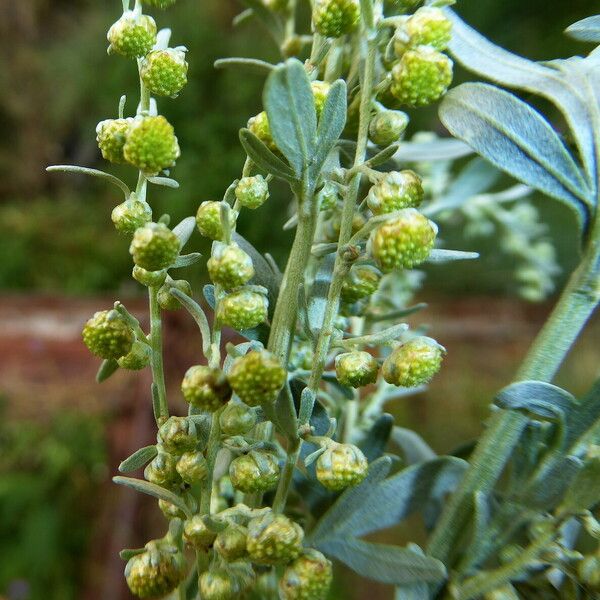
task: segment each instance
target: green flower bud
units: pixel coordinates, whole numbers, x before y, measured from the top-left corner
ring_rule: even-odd
[[[164,9],[169,7],[175,4],[176,0],[144,0],[144,3],[149,6],[154,7],[161,9]]]
[[[234,488],[245,493],[264,492],[275,487],[279,479],[280,471],[279,464],[276,457],[273,454],[266,452],[253,451],[246,455],[239,456],[231,462],[229,470],[229,477]]]
[[[228,562],[233,562],[241,559],[247,556],[246,542],[247,538],[247,529],[241,525],[231,524],[228,528],[218,534],[214,544],[214,548],[223,559]]]
[[[284,600],[325,600],[332,582],[332,563],[319,551],[312,549],[307,549],[287,567],[279,584],[280,598]]]
[[[116,229],[121,233],[130,234],[134,233],[137,229],[151,222],[152,218],[152,210],[148,203],[140,201],[133,193],[129,199],[115,207],[112,212],[111,217]]]
[[[403,27],[399,28],[394,37],[394,49],[399,58],[410,48],[422,45],[431,47],[439,51],[443,51],[447,46],[451,38],[452,25],[450,20],[446,17],[441,9],[434,7],[422,7],[417,10],[416,13],[407,19]]]
[[[125,572],[126,581],[132,593],[140,598],[156,598],[165,596],[175,590],[185,577],[186,571],[185,559],[178,549],[162,540],[154,540],[145,545],[146,551],[131,558],[126,565]]]
[[[199,206],[196,216],[196,224],[201,235],[213,240],[221,240],[223,237],[223,229],[221,221],[221,202],[213,201],[205,201]]]
[[[255,273],[252,260],[249,255],[240,248],[236,243],[226,244],[220,242],[216,242],[213,247],[211,258],[207,261],[207,266],[210,278],[214,284],[219,285],[228,290],[244,285],[253,277]]]
[[[163,269],[158,271],[149,271],[136,265],[133,269],[132,274],[133,278],[140,283],[148,287],[157,287],[162,285],[166,279],[167,275],[167,271]]]
[[[376,215],[389,213],[406,208],[416,208],[423,202],[424,194],[421,179],[417,174],[410,170],[405,170],[400,172],[392,172],[388,173],[376,184],[371,189],[367,198],[367,203],[372,212]]]
[[[206,525],[201,515],[195,515],[184,523],[184,538],[189,545],[200,550],[205,550],[212,546],[216,537],[216,533],[212,532]]]
[[[361,12],[359,0],[315,0],[313,6],[313,11],[312,18],[314,27],[317,32],[326,37],[339,37],[353,32],[358,26]]]
[[[146,480],[157,485],[169,488],[177,484],[181,481],[176,469],[177,457],[159,448],[157,456],[147,465],[144,471],[144,476]]]
[[[177,159],[180,155],[180,148],[172,126],[163,116],[145,116],[136,118],[130,129],[122,152],[127,162],[141,170],[148,176],[157,175],[160,171],[174,166]]]
[[[268,302],[267,298],[264,294],[247,290],[241,290],[228,295],[219,302],[217,314],[217,318],[220,323],[230,327],[239,331],[253,328],[266,321],[268,316]]]
[[[147,343],[136,340],[133,344],[131,350],[125,355],[117,359],[118,364],[120,368],[134,371],[143,369],[150,364],[152,353],[151,349]]]
[[[110,119],[102,121],[97,125],[96,132],[98,145],[104,159],[115,164],[122,164],[126,163],[123,153],[123,148],[125,144],[128,132],[134,120],[131,118],[125,118],[121,119]]]
[[[302,550],[302,543],[304,536],[302,528],[297,524],[284,515],[271,513],[252,519],[248,525],[247,549],[250,558],[255,564],[274,565],[285,565],[299,556]]]
[[[369,128],[369,136],[372,142],[380,146],[388,146],[400,140],[407,128],[409,121],[409,117],[405,112],[392,110],[386,110],[378,113],[372,118]]]
[[[249,432],[256,425],[256,416],[254,411],[244,404],[237,402],[230,401],[220,415],[219,421],[222,434],[226,436],[234,436],[243,435]]]
[[[183,395],[186,401],[196,408],[209,412],[214,412],[223,406],[231,398],[231,388],[226,376],[220,369],[215,369],[202,365],[189,367],[184,377],[181,387]]]
[[[439,371],[445,350],[435,340],[421,335],[395,348],[384,362],[382,369],[383,376],[386,382],[401,387],[415,387],[427,383]]]
[[[206,460],[203,454],[197,451],[190,451],[182,454],[177,464],[176,468],[183,481],[191,485],[199,482],[205,479],[208,473],[208,468]]]
[[[379,271],[371,267],[365,266],[353,266],[345,279],[342,287],[341,296],[343,301],[351,304],[368,297],[377,291],[381,278]]]
[[[335,208],[340,200],[340,195],[338,186],[331,181],[327,181],[317,195],[320,210],[323,211],[331,210]]]
[[[274,401],[279,391],[283,386],[286,380],[286,372],[276,357],[267,351],[253,351],[235,360],[229,373],[229,381],[234,391],[244,403],[252,407]]]
[[[577,571],[580,581],[586,586],[596,591],[600,591],[600,555],[591,555],[586,557],[577,564]]]
[[[164,500],[159,500],[158,503],[159,508],[165,517],[170,520],[176,518],[184,520],[187,517],[183,511],[173,504]]]
[[[316,475],[319,482],[326,488],[332,491],[340,491],[348,487],[356,485],[363,481],[367,474],[368,468],[368,463],[366,458],[360,449],[356,446],[352,444],[340,444],[332,441],[325,451],[318,458],[316,464]]]
[[[247,126],[250,131],[257,137],[272,151],[276,153],[280,153],[274,141],[272,136],[267,114],[265,110],[249,120]]]
[[[392,70],[392,83],[390,87],[391,94],[402,104],[411,107],[426,106],[436,101],[444,95],[452,81],[453,75],[453,62],[447,56],[428,46],[419,46],[406,52]]]
[[[234,577],[226,570],[222,568],[212,568],[200,575],[199,582],[199,588],[202,600],[237,600],[240,596],[240,588],[238,583]]]
[[[374,383],[377,379],[378,372],[379,368],[376,359],[369,353],[365,351],[355,351],[338,355],[335,361],[336,377],[341,385],[357,388],[365,386]]]
[[[95,313],[93,317],[89,319],[83,329],[82,333],[83,341],[92,354],[104,359],[117,359],[127,354],[131,351],[135,338],[132,330],[128,324],[124,321],[116,311],[101,311]]]
[[[148,271],[158,271],[171,266],[175,261],[179,254],[181,247],[181,243],[177,235],[170,230],[167,226],[162,223],[149,223],[135,231],[129,250],[136,265]]]
[[[240,180],[235,189],[235,194],[237,199],[242,206],[249,209],[256,209],[263,205],[269,197],[269,191],[268,184],[262,175],[258,175],[251,177],[244,177]]]
[[[192,294],[191,286],[189,282],[185,280],[177,280],[173,281],[170,281],[162,285],[157,294],[158,305],[164,310],[177,310],[183,307],[182,306],[181,302],[170,293],[170,290],[174,288],[179,290],[187,296],[191,296]]]
[[[433,247],[437,233],[436,225],[414,209],[404,209],[401,215],[387,222],[374,231],[371,240],[371,252],[382,271],[389,272],[396,269],[411,268],[427,259]]]
[[[187,80],[188,64],[183,50],[170,48],[162,50],[155,50],[149,53],[142,61],[140,71],[140,76],[146,87],[153,94],[159,96],[176,97],[186,84]]]
[[[171,416],[160,428],[157,437],[157,442],[162,445],[165,451],[169,453],[180,455],[185,452],[191,451],[195,449],[198,443],[198,439],[196,429],[194,422],[186,417]]]
[[[324,107],[332,84],[322,81],[312,81],[311,84],[315,106],[317,120],[319,120],[321,116]]]
[[[337,215],[327,223],[325,231],[325,236],[328,241],[334,242],[338,242],[341,226],[341,217]],[[362,214],[357,212],[353,215],[352,226],[352,234],[357,233],[366,223],[366,219]]]
[[[146,55],[152,48],[156,42],[156,36],[157,30],[155,21],[152,17],[145,15],[136,15],[134,11],[126,11],[119,20],[112,25],[108,32],[107,37],[110,45],[108,51],[120,54],[129,58],[137,58]]]

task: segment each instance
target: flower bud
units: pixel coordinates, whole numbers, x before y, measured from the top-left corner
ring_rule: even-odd
[[[243,177],[236,186],[235,193],[237,199],[242,206],[249,209],[256,209],[263,205],[269,197],[269,191],[268,184],[262,175],[257,175],[252,177]]]
[[[232,562],[247,557],[246,543],[247,537],[247,528],[236,524],[232,524],[226,529],[219,533],[214,543],[214,548],[223,559],[228,562]]]
[[[414,209],[403,209],[401,215],[377,228],[371,238],[371,252],[382,271],[387,272],[403,268],[411,268],[427,259],[433,247],[437,232],[436,225]]]
[[[337,214],[334,218],[327,222],[324,233],[327,240],[333,242],[337,242],[339,238],[341,227],[341,217]],[[353,215],[352,224],[352,234],[357,233],[366,223],[366,219],[362,214],[357,212]]]
[[[202,453],[197,451],[190,451],[182,454],[176,466],[177,471],[185,483],[192,485],[205,479],[208,473],[207,461]]]
[[[279,479],[280,471],[279,464],[276,457],[270,453],[258,451],[253,451],[246,455],[239,456],[231,462],[229,470],[229,477],[234,488],[245,493],[264,492],[275,487]]]
[[[196,221],[197,227],[201,235],[210,239],[217,241],[223,239],[223,229],[221,221],[221,202],[213,201],[205,201],[199,206],[196,216]]]
[[[409,118],[407,114],[401,111],[391,110],[387,110],[377,113],[372,119],[369,128],[369,136],[372,142],[380,146],[388,146],[398,141],[403,135],[409,123]]]
[[[359,0],[315,0],[313,4],[313,10],[312,19],[315,30],[320,34],[326,37],[332,37],[337,38],[352,32],[358,27],[361,12]]]
[[[146,480],[157,485],[169,488],[176,484],[180,483],[180,478],[176,469],[177,457],[160,449],[154,459],[148,464],[144,470],[144,476]]]
[[[118,364],[120,368],[134,371],[143,369],[150,364],[152,353],[151,349],[147,343],[135,340],[129,353],[117,359]]]
[[[152,218],[152,208],[145,202],[140,201],[133,193],[130,198],[124,202],[116,206],[111,213],[111,218],[117,230],[121,233],[130,234],[134,233],[137,229],[151,222]]]
[[[335,361],[336,377],[341,385],[357,388],[372,384],[376,381],[379,368],[376,359],[369,353],[365,351],[355,351],[338,355]]]
[[[127,354],[131,351],[135,337],[131,328],[116,311],[97,311],[92,318],[88,320],[83,329],[82,333],[83,341],[92,354],[104,359],[117,359]]]
[[[252,519],[248,525],[247,549],[250,558],[255,564],[274,565],[284,565],[298,557],[302,550],[302,544],[304,533],[301,527],[284,515],[271,513]]]
[[[276,153],[280,153],[274,141],[272,136],[267,114],[265,110],[249,120],[247,126],[250,131],[257,137],[272,151]]]
[[[187,296],[191,296],[192,294],[191,286],[189,282],[185,280],[178,280],[174,281],[170,281],[162,285],[160,289],[158,290],[157,299],[159,306],[164,310],[177,310],[183,307],[180,301],[170,293],[170,290],[174,288],[179,290]]]
[[[151,50],[155,43],[157,30],[155,21],[152,17],[145,15],[136,15],[134,11],[125,11],[121,18],[110,27],[107,36],[110,45],[109,52],[114,52],[130,58],[136,58],[144,56]]]
[[[167,271],[165,269],[157,271],[149,271],[140,267],[135,265],[132,272],[133,278],[140,283],[148,287],[157,287],[162,285],[166,279],[167,275]]]
[[[394,49],[399,58],[410,48],[422,45],[431,47],[439,51],[443,51],[447,46],[450,41],[452,26],[451,22],[444,14],[442,10],[436,7],[421,7],[413,15],[408,18],[403,26],[399,28],[394,37]]]
[[[382,371],[385,381],[391,384],[402,387],[415,387],[427,383],[439,371],[445,349],[434,340],[424,336],[419,336],[395,348],[383,363]]]
[[[181,388],[185,400],[196,408],[209,412],[213,412],[219,409],[228,401],[231,396],[231,388],[226,376],[220,369],[215,369],[202,365],[189,367],[182,382]]]
[[[328,82],[320,81],[312,81],[311,84],[315,106],[317,120],[319,120],[326,102],[331,86]]]
[[[266,351],[253,351],[235,360],[229,373],[229,381],[234,391],[243,402],[252,407],[274,401],[279,391],[283,386],[286,380],[286,371],[274,355]]]
[[[161,499],[158,503],[159,508],[165,517],[170,520],[176,518],[184,520],[186,517],[185,513],[179,508],[175,505],[171,503]]]
[[[169,49],[157,50],[151,51],[142,61],[140,69],[140,76],[146,87],[153,94],[159,96],[176,97],[186,84],[188,67],[183,50],[167,48]]]
[[[96,132],[98,145],[104,159],[115,164],[124,164],[126,161],[123,155],[123,148],[125,144],[128,132],[133,122],[133,118],[122,118],[118,119],[109,119],[102,121],[97,125]]]
[[[206,525],[201,515],[195,515],[184,523],[184,538],[189,545],[200,550],[206,550],[211,546],[216,538],[216,533],[212,532]]]
[[[207,266],[210,278],[214,284],[219,285],[228,290],[244,285],[253,277],[255,273],[252,261],[249,255],[240,248],[236,243],[226,244],[219,242],[214,244],[211,258],[207,261]]]
[[[267,298],[264,294],[247,290],[241,290],[228,295],[219,302],[217,314],[217,318],[220,323],[240,331],[254,328],[267,320],[268,314],[268,302]]]
[[[341,296],[343,301],[351,304],[372,295],[378,288],[381,279],[381,275],[376,269],[366,266],[353,266],[346,277],[342,287]]]
[[[165,451],[174,454],[181,454],[195,449],[197,445],[198,441],[195,424],[192,420],[185,417],[171,416],[160,428],[157,437],[157,442],[162,445]]]
[[[285,600],[325,600],[332,582],[332,563],[319,551],[312,549],[307,549],[287,567],[279,584],[280,599]]]
[[[376,215],[389,213],[407,208],[416,208],[422,203],[424,195],[421,179],[417,174],[410,170],[405,170],[400,172],[392,172],[388,173],[376,184],[371,189],[367,198],[367,203],[372,212]]]
[[[333,491],[339,491],[358,484],[366,477],[368,469],[368,462],[361,450],[356,446],[352,444],[340,444],[335,442],[331,442],[326,449],[318,458],[316,464],[316,475],[319,482],[326,488]]]
[[[256,416],[254,411],[244,404],[237,402],[230,401],[220,415],[219,421],[222,434],[226,436],[234,436],[243,435],[249,432],[256,424]]]
[[[150,223],[135,231],[129,250],[136,265],[148,271],[158,271],[166,268],[172,265],[178,256],[180,251],[181,245],[179,238],[167,226],[162,223]]]
[[[317,200],[321,211],[331,210],[335,208],[340,200],[340,195],[338,186],[331,181],[327,181],[317,195]]]
[[[200,575],[199,582],[199,588],[202,600],[237,600],[240,596],[240,587],[235,577],[231,575],[228,571],[222,568],[212,568]]]

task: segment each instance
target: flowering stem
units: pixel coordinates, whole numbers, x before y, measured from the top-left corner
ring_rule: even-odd
[[[204,515],[210,514],[210,509],[212,492],[213,476],[214,468],[217,454],[219,450],[221,433],[220,428],[219,418],[223,408],[213,412],[211,419],[211,427],[206,451],[207,471],[207,475],[202,482],[200,503],[199,514]]]
[[[162,325],[160,309],[158,302],[158,287],[149,287],[149,301],[151,325],[150,336],[150,341],[152,349],[152,360],[151,364],[153,380],[156,385],[158,390],[159,406],[159,412],[157,416],[157,424],[160,426],[169,416],[166,394],[166,390],[164,374],[162,331]]]

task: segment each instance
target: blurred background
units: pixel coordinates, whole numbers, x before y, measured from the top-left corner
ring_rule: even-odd
[[[131,61],[106,56],[105,30],[120,15],[120,0],[1,0],[0,5],[0,221],[4,231],[0,238],[0,598],[14,600],[128,599],[122,585],[121,547],[142,545],[163,519],[155,505],[109,483],[119,461],[154,438],[146,375],[120,373],[100,387],[94,383],[97,364],[80,341],[81,324],[96,310],[108,308],[118,296],[144,322],[146,311],[142,288],[130,280],[131,263],[126,240],[115,233],[109,213],[120,200],[111,188],[86,178],[44,173],[46,164],[69,163],[105,169],[94,139],[96,122],[116,115],[120,94],[131,94],[131,112],[138,84]],[[552,304],[552,297],[536,304],[522,299],[512,278],[514,260],[483,237],[464,239],[461,221],[442,230],[455,247],[481,251],[479,263],[432,269],[418,298],[430,304],[415,322],[428,322],[431,333],[450,350],[445,367],[428,392],[388,407],[401,425],[418,430],[438,452],[446,452],[477,436],[494,392],[507,383]],[[241,7],[235,0],[180,0],[173,9],[157,15],[159,26],[173,28],[172,44],[189,48],[190,81],[178,100],[162,101],[161,109],[175,127],[183,152],[174,174],[182,186],[177,192],[157,187],[152,198],[155,214],[170,213],[174,221],[194,213],[201,201],[221,198],[226,187],[238,175],[243,159],[236,131],[261,109],[261,77],[212,69],[218,57],[253,56],[275,60],[277,56],[267,37],[248,24],[235,29],[230,23]],[[594,12],[597,0],[461,0],[458,9],[465,19],[497,43],[537,60],[582,54],[587,48],[561,35],[567,25]],[[242,217],[241,232],[259,248],[283,263],[290,239],[278,226],[287,219],[283,190],[275,189],[272,200],[252,219]],[[533,198],[561,269],[553,279],[558,288],[577,259],[575,224],[570,214],[547,198]],[[167,316],[166,336],[168,380],[176,398],[181,375],[197,358],[198,339],[191,321],[182,313]],[[582,393],[600,373],[600,324],[596,318],[561,371],[559,383],[576,394]],[[343,577],[338,598],[390,598],[389,589]],[[421,110],[413,118],[411,133],[424,129],[444,134],[433,110]],[[206,277],[198,268],[185,274],[197,291]],[[131,171],[114,169],[115,173],[132,182]],[[392,539],[402,543],[404,532],[394,532]],[[196,235],[196,250],[208,251]]]

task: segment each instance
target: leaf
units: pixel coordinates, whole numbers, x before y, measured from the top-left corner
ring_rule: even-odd
[[[210,308],[214,311],[216,306],[216,302],[214,285],[208,284],[203,287],[203,294],[207,303],[209,304]]]
[[[181,186],[177,181],[171,178],[165,177],[150,177],[146,180],[154,185],[166,187],[173,189],[177,189]]]
[[[127,561],[136,556],[142,554],[146,552],[146,548],[142,548],[138,549],[124,549],[119,552],[119,557],[123,560]]]
[[[106,359],[102,361],[102,362],[96,375],[96,379],[97,383],[101,383],[105,381],[115,373],[119,368],[118,362],[114,359]]]
[[[460,260],[471,260],[479,258],[479,253],[475,252],[441,249],[433,249],[426,260],[429,263],[445,263]]]
[[[297,178],[300,178],[315,154],[317,126],[316,110],[310,82],[303,64],[298,59],[290,59],[283,65],[278,67],[272,72],[267,80],[263,98],[268,118],[272,136],[279,150],[285,155],[293,169]]]
[[[190,510],[181,498],[168,490],[152,483],[142,480],[127,477],[117,476],[112,478],[114,483],[128,487],[137,491],[154,497],[160,500],[163,500],[172,504],[181,510],[186,516],[191,517]]]
[[[576,22],[570,26],[565,31],[566,34],[575,39],[586,42],[600,43],[600,15],[594,15]]]
[[[441,161],[455,160],[473,154],[473,150],[466,144],[462,141],[454,139],[436,139],[436,140],[424,142],[403,142],[400,146],[399,150],[394,154],[394,159],[399,162]]]
[[[576,210],[583,224],[588,220],[589,190],[574,161],[555,132],[540,114],[524,102],[507,92],[487,84],[468,83],[453,89],[446,96],[440,107],[440,118],[452,135],[464,140],[477,152],[496,166],[526,184],[550,196],[563,201]]]
[[[436,458],[436,454],[422,438],[418,434],[411,430],[395,426],[391,433],[391,440],[401,448],[406,463],[410,465],[425,461],[428,461]]]
[[[395,600],[429,600],[429,593],[427,584],[423,583],[416,583],[411,585],[398,587],[396,589]]]
[[[389,440],[392,431],[394,420],[392,415],[384,413],[377,420],[372,427],[366,434],[364,440],[358,445],[370,463],[382,455]]]
[[[156,456],[158,451],[155,444],[140,449],[135,452],[125,460],[121,462],[118,468],[120,472],[132,472],[144,466]]]
[[[600,502],[600,456],[596,456],[587,460],[582,469],[580,470],[567,490],[566,495],[558,510],[564,514],[575,513],[590,509]]]
[[[189,240],[196,227],[196,222],[194,216],[185,218],[172,230],[179,239],[181,243],[181,247],[185,246],[185,245]]]
[[[245,71],[260,74],[267,74],[275,68],[275,65],[262,60],[235,57],[233,58],[226,58],[215,61],[214,66],[217,69],[232,68],[239,68]]]
[[[560,456],[550,464],[548,468],[544,469],[542,476],[537,478],[532,484],[526,487],[523,494],[519,496],[519,501],[523,504],[533,509],[546,511],[556,507],[563,497],[566,491],[576,484],[572,483],[583,466],[583,462],[578,458],[571,456]]]
[[[366,163],[369,168],[374,168],[383,164],[391,160],[398,150],[399,145],[391,145],[377,153],[376,155],[369,159]]]
[[[338,540],[319,546],[322,551],[339,559],[357,573],[367,578],[393,585],[403,585],[423,582],[428,583],[442,583],[446,577],[446,570],[442,562],[436,559],[419,554],[411,550],[390,545],[371,543],[353,538]]]
[[[329,289],[333,276],[333,271],[335,263],[335,254],[329,254],[323,259],[315,277],[307,307],[308,317],[308,326],[316,340],[316,338],[322,326],[327,305],[327,300]]]
[[[203,254],[196,252],[185,255],[181,255],[177,258],[175,262],[171,267],[173,269],[186,267],[191,266],[195,264],[201,260]]]
[[[250,159],[262,170],[284,180],[291,182],[296,182],[296,177],[293,170],[272,152],[260,139],[247,129],[241,129],[239,135],[240,140],[243,147]]]

